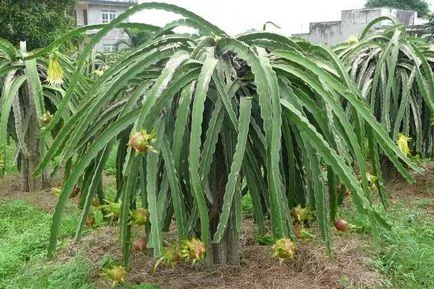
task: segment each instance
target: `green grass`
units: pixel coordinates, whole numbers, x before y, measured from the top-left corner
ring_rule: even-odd
[[[84,258],[79,256],[73,258],[64,264],[51,264],[45,260],[46,252],[51,221],[51,215],[40,211],[25,203],[24,201],[17,200],[0,205],[0,288],[14,289],[33,288],[63,288],[67,289],[71,288],[89,288],[90,276],[89,264],[87,264]],[[65,216],[65,220],[61,228],[61,238],[69,237],[73,236],[78,218],[78,213],[74,212]]]
[[[373,255],[373,268],[387,278],[385,286],[389,288],[398,289],[434,289],[434,222],[432,217],[423,209],[434,201],[426,199],[413,202],[401,200],[393,203],[388,210],[384,213],[392,225],[392,230],[382,230],[377,246],[373,246],[371,254]],[[367,222],[354,214],[352,208],[344,212],[342,216],[352,223],[363,228],[367,229]]]
[[[45,264],[41,259],[26,265],[27,269],[21,270],[21,275],[6,286],[6,288],[26,288],[39,289],[45,288],[84,289],[92,288],[91,281],[92,283],[92,279],[93,266],[81,255],[74,257],[64,264]]]
[[[92,264],[86,259],[85,252],[78,254],[64,263],[52,262],[46,259],[46,254],[52,215],[41,211],[20,200],[14,200],[0,205],[0,289],[85,289],[96,288],[93,284],[95,275],[102,268],[104,260],[96,264]],[[64,217],[59,238],[64,247],[73,236],[79,219],[79,212],[70,206]],[[125,284],[116,288],[129,289],[158,289],[158,285],[147,284],[135,285]]]
[[[7,173],[5,174],[17,172],[17,168],[15,164],[14,166],[13,163],[15,155],[15,151],[16,149],[15,144],[11,143],[11,144],[6,146],[4,149],[0,151],[0,158],[3,162],[3,164],[4,168],[0,168],[0,173]]]
[[[376,268],[383,274],[390,277],[393,288],[421,288],[434,288],[434,223],[431,216],[424,212],[422,208],[414,207],[408,207],[408,203],[401,202],[396,206],[391,208],[388,214],[393,222],[393,226],[391,230],[382,234],[381,243],[377,253],[375,264]]]
[[[253,205],[252,200],[250,194],[246,194],[246,195],[242,197],[241,205],[242,211],[245,214],[252,214],[253,212]]]

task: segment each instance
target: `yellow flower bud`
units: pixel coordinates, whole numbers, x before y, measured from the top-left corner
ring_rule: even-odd
[[[411,152],[409,146],[409,142],[411,139],[411,138],[401,133],[399,133],[398,136],[396,143],[401,151],[405,154],[403,155],[410,156],[411,154]]]
[[[351,46],[355,45],[359,43],[359,41],[358,37],[354,36],[352,36],[348,38],[346,42],[347,44]]]
[[[61,66],[58,61],[58,56],[54,53],[50,58],[47,74],[47,79],[48,83],[52,86],[55,86],[63,84],[63,70]]]

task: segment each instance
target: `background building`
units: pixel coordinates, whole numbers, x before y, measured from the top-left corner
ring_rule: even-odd
[[[398,19],[405,26],[417,28],[418,24],[422,24],[420,19],[417,18],[417,12],[390,8],[375,8],[371,9],[367,9],[345,10],[341,12],[341,21],[319,22],[310,23],[309,29],[310,33],[295,34],[291,35],[304,38],[315,44],[322,44],[333,45],[341,43],[345,41],[352,36],[359,36],[369,22],[381,16],[392,16]],[[386,26],[390,26],[390,21],[380,21],[373,29],[380,29]]]
[[[124,12],[133,5],[137,4],[137,0],[83,0],[78,2],[74,11],[74,15],[78,26],[97,24],[108,23]],[[116,29],[109,32],[98,44],[95,49],[99,51],[116,51],[117,47],[117,43],[121,40],[127,40],[128,36],[123,29]],[[86,33],[90,36],[97,34],[97,30],[91,30]]]

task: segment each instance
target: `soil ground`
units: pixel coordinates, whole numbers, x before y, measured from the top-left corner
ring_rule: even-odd
[[[341,235],[334,232],[333,240],[334,258],[329,258],[326,248],[317,238],[310,242],[298,245],[296,258],[290,263],[279,266],[278,261],[271,257],[270,247],[257,245],[255,241],[256,230],[251,218],[245,218],[243,222],[242,243],[243,253],[242,263],[241,267],[223,266],[207,267],[203,265],[194,265],[184,264],[173,267],[161,267],[153,274],[152,269],[156,260],[142,253],[133,253],[127,281],[134,284],[138,284],[143,282],[159,284],[163,288],[171,289],[194,288],[283,288],[309,288],[314,289],[325,288],[382,288],[382,283],[383,276],[372,269],[368,247],[371,241],[368,235],[347,234]],[[96,264],[105,257],[109,256],[120,260],[121,250],[118,245],[118,235],[117,228],[113,226],[105,226],[94,230],[89,234],[83,237],[80,243],[71,243],[59,251],[54,262],[63,263],[73,256],[84,252],[89,261]],[[0,202],[16,199],[21,199],[46,212],[53,212],[57,197],[48,188],[35,193],[28,193],[20,192],[14,176],[6,176],[1,179],[0,186]],[[392,181],[387,184],[388,191],[395,192],[389,200],[392,204],[397,199],[409,199],[434,197],[434,165],[426,166],[427,171],[424,175],[416,176],[418,182],[414,185],[409,185],[400,179]],[[95,271],[95,288],[110,288],[110,284]],[[426,210],[434,215],[434,203],[427,205]],[[60,182],[55,180],[52,186],[58,186]]]

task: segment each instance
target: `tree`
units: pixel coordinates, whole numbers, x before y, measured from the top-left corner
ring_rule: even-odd
[[[72,16],[72,12],[77,1],[73,0],[0,0],[0,28],[0,38],[7,39],[17,47],[20,41],[27,41],[27,50],[44,47],[50,43],[57,39],[67,31],[75,28],[75,21]]]
[[[429,22],[425,25],[427,33],[427,36],[428,40],[432,42],[434,38],[434,13],[430,13],[430,15],[428,17]]]
[[[136,12],[146,9],[161,9],[179,14],[188,22],[169,23],[140,46],[128,50],[107,69],[89,88],[80,107],[61,129],[35,172],[41,171],[52,159],[59,165],[69,164],[70,170],[64,183],[53,218],[49,250],[50,257],[55,249],[63,210],[75,185],[82,179],[80,198],[83,202],[83,209],[76,236],[78,240],[92,208],[93,198],[107,199],[99,191],[104,164],[113,148],[117,151],[116,198],[105,206],[119,225],[125,263],[128,262],[132,235],[147,233],[147,248],[153,249],[155,258],[167,258],[168,264],[177,261],[179,255],[187,255],[195,261],[203,256],[203,248],[197,239],[206,244],[208,262],[238,264],[240,260],[239,239],[241,225],[241,196],[249,193],[253,201],[253,214],[260,235],[265,234],[268,219],[281,258],[291,258],[293,245],[288,238],[297,239],[296,227],[301,208],[291,211],[295,206],[309,207],[315,212],[322,238],[332,254],[330,226],[337,216],[338,203],[347,187],[350,191],[356,207],[371,223],[373,232],[378,224],[387,224],[374,207],[371,189],[381,187],[378,153],[380,147],[407,179],[413,180],[403,164],[420,171],[394,143],[363,102],[361,93],[351,81],[346,69],[330,49],[301,42],[268,32],[254,32],[233,38],[217,27],[191,12],[173,5],[162,3],[142,3],[127,11],[97,33],[80,55],[77,67],[82,67],[94,45],[121,21]],[[169,229],[173,219],[183,248],[179,254],[173,252],[178,246],[163,247],[163,232]],[[172,31],[186,23],[197,31],[195,35],[178,34]],[[63,101],[67,102],[77,87],[73,82],[66,91]],[[146,222],[135,222],[138,209],[147,213]],[[55,117],[45,129],[50,130],[56,125]],[[78,68],[72,78],[78,78],[83,72]],[[377,182],[368,174],[378,175]],[[351,110],[354,114],[350,119],[347,115]],[[60,108],[56,114],[63,115]]]
[[[128,40],[119,40],[116,44],[118,48],[118,50],[122,49],[124,47],[128,47],[130,48],[137,47],[144,43],[152,36],[153,32],[149,30],[143,30],[136,28],[132,28],[130,29],[126,29],[124,30],[125,32],[128,36]]]
[[[429,6],[427,1],[425,0],[368,0],[365,6],[368,8],[382,7],[386,7],[397,8],[407,10],[417,11],[419,17],[425,17],[429,12]]]

